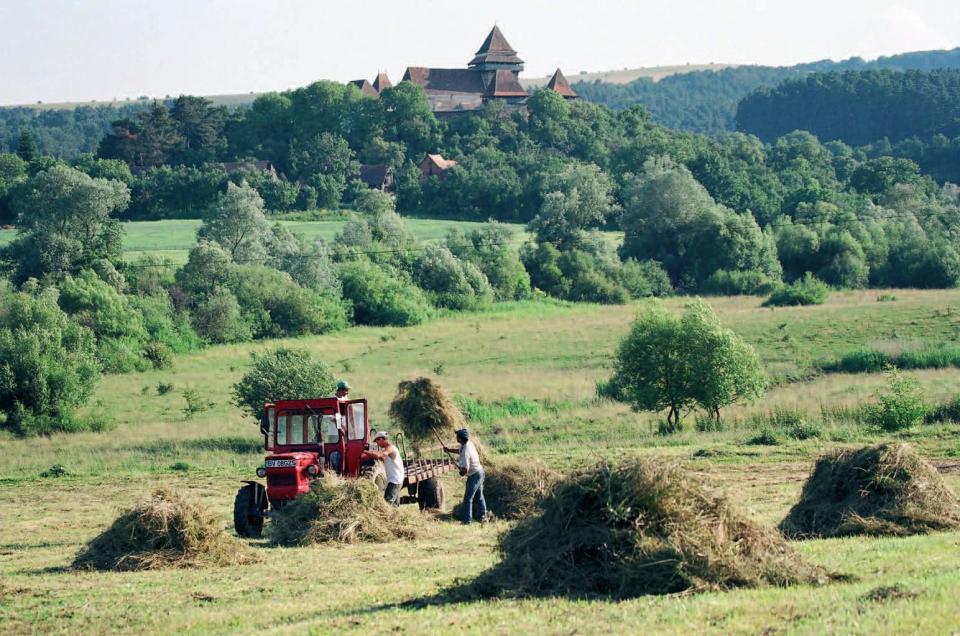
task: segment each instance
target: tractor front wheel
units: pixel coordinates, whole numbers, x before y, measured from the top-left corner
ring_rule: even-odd
[[[417,498],[420,510],[442,510],[445,502],[445,495],[443,486],[438,479],[434,477],[419,482]]]
[[[251,482],[238,490],[234,504],[234,524],[237,535],[244,538],[258,538],[262,536],[264,521],[264,516],[268,503],[265,488],[259,483]]]

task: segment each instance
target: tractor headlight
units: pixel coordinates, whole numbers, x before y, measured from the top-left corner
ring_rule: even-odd
[[[319,471],[319,467],[315,464],[307,465],[306,471],[309,476],[313,477],[318,475]]]
[[[256,469],[256,473],[258,477],[263,478],[266,476],[266,468],[262,466]]]

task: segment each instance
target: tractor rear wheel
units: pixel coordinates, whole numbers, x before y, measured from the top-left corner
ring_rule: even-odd
[[[419,482],[417,498],[420,510],[442,510],[445,502],[445,495],[443,486],[437,478],[430,478]]]
[[[239,489],[235,498],[234,507],[234,525],[237,535],[244,538],[261,538],[264,522],[264,516],[268,503],[265,489],[261,484],[252,482]]]
[[[372,481],[377,488],[381,493],[385,492],[387,484],[385,469],[382,462],[377,461],[372,465],[363,467],[361,471],[361,476]]]

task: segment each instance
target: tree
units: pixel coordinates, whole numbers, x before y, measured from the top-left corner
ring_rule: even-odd
[[[766,382],[758,357],[754,350],[729,329],[724,329],[708,305],[699,301],[689,304],[683,317],[676,318],[659,306],[647,306],[634,322],[629,333],[619,346],[614,365],[615,371],[609,383],[614,396],[639,410],[668,411],[667,422],[670,427],[678,427],[684,410],[698,405],[719,420],[721,408],[741,400],[750,400],[761,396]]]
[[[619,210],[612,196],[612,185],[608,177],[594,164],[571,163],[558,173],[546,176],[543,187],[545,193],[539,214],[530,224],[530,230],[536,233],[538,241],[551,243],[563,250],[579,246],[582,242],[584,230],[603,225],[605,221]]]
[[[4,427],[20,435],[47,434],[57,431],[77,430],[85,425],[75,417],[75,408],[84,404],[90,397],[100,374],[95,355],[94,337],[91,331],[71,321],[57,305],[56,293],[52,290],[36,295],[11,290],[0,286],[0,412],[6,416]]]
[[[16,281],[21,282],[30,277],[39,278],[48,274],[59,276],[75,273],[91,266],[100,259],[115,261],[120,258],[122,230],[117,221],[110,216],[124,210],[131,200],[128,188],[121,182],[92,178],[75,169],[58,164],[30,179],[14,198],[13,207],[19,218],[18,238],[9,246],[8,251],[17,261]]]
[[[731,330],[722,327],[717,317],[710,307],[701,301],[696,301],[688,305],[687,311],[680,321],[680,326],[686,345],[687,361],[695,375],[694,398],[699,406],[712,415],[719,424],[721,408],[740,401],[750,401],[761,397],[766,387],[767,381],[756,351]]]
[[[227,191],[219,196],[197,231],[198,239],[216,242],[224,248],[234,260],[243,261],[259,260],[265,257],[267,243],[271,236],[269,224],[264,213],[263,200],[255,190],[244,182],[239,186],[228,182]]]
[[[260,419],[264,412],[264,404],[280,400],[309,399],[332,395],[336,379],[328,366],[324,362],[313,359],[307,351],[285,348],[278,348],[261,354],[256,352],[251,352],[252,368],[233,387],[233,403],[254,418]]]
[[[18,142],[16,154],[24,161],[28,163],[32,161],[38,154],[36,146],[31,133],[28,129],[21,130]]]

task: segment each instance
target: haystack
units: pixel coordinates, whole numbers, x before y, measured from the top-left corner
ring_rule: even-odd
[[[540,513],[523,520],[500,538],[501,563],[476,579],[472,591],[483,596],[554,596],[627,598],[633,596],[770,584],[780,585],[827,580],[823,569],[804,562],[775,530],[759,527],[721,495],[702,488],[695,478],[677,466],[649,460],[630,460],[617,467],[605,463],[572,475],[557,484],[540,505]]]
[[[781,532],[793,538],[830,537],[862,534],[903,536],[960,527],[960,503],[936,469],[923,459],[909,444],[883,444],[857,449],[832,451],[818,459],[797,503],[780,524]]]
[[[279,510],[274,517],[270,532],[272,541],[278,545],[297,546],[325,543],[387,542],[395,540],[416,538],[423,531],[422,519],[415,513],[397,508],[385,502],[381,493],[371,481],[364,479],[340,479],[330,474],[312,483],[310,491]]]
[[[397,393],[389,408],[389,416],[398,423],[404,434],[415,448],[427,444],[438,443],[437,435],[446,443],[453,438],[453,431],[463,427],[465,420],[460,410],[437,383],[425,377],[410,381],[399,382]]]
[[[538,459],[528,460],[498,459],[485,462],[484,497],[488,508],[497,518],[508,519],[522,519],[534,513],[539,505],[559,478],[559,474]],[[460,517],[462,502],[454,510],[454,515]]]
[[[245,545],[225,532],[222,521],[210,513],[201,505],[186,498],[175,490],[160,488],[148,499],[120,516],[110,527],[90,542],[74,560],[73,567],[102,570],[134,570],[223,566],[249,563],[258,560]]]

